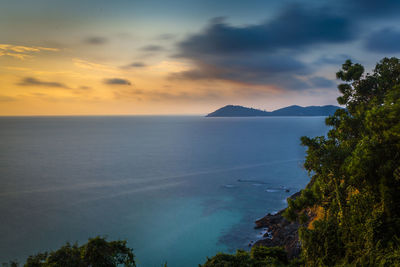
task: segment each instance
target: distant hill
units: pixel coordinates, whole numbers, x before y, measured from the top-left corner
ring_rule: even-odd
[[[312,106],[302,107],[297,105],[293,105],[270,112],[257,109],[251,108],[235,105],[228,105],[206,115],[206,117],[253,117],[276,116],[327,116],[331,115],[338,109],[340,109],[340,107],[332,105],[318,106]]]

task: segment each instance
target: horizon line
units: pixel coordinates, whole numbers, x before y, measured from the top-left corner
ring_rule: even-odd
[[[210,112],[206,113],[178,113],[164,114],[160,113],[148,114],[134,114],[130,113],[112,114],[32,114],[10,115],[1,115],[0,113],[0,118],[9,117],[103,117],[110,116],[108,117],[117,116],[205,116],[224,107],[229,106],[239,106],[258,110],[262,111],[271,112],[284,108],[293,106],[306,107],[315,107],[332,106],[343,107],[340,105],[329,104],[321,105],[307,105],[305,106],[294,104],[277,108],[273,110],[269,111],[265,109],[253,107],[249,107],[241,105],[235,104],[227,104]]]

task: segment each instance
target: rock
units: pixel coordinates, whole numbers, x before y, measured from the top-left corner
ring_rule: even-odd
[[[273,215],[269,214],[255,222],[256,226],[255,227],[256,229],[263,228],[267,228],[268,232],[264,234],[264,239],[259,240],[254,243],[254,246],[269,246],[267,247],[279,246],[284,247],[287,252],[290,259],[297,257],[301,251],[301,247],[298,235],[298,231],[300,224],[296,222],[290,222],[285,219],[282,215],[284,211],[284,209]],[[289,198],[295,198],[300,195],[300,191]]]

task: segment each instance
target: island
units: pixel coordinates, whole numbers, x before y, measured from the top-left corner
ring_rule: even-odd
[[[258,109],[250,108],[237,105],[227,105],[205,116],[208,117],[255,117],[278,116],[329,116],[334,114],[337,109],[342,109],[341,107],[332,105],[318,106],[309,106],[305,107],[294,105],[275,110],[270,112]]]

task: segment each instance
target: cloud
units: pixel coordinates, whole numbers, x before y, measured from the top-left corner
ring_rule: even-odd
[[[120,68],[128,69],[131,68],[142,68],[148,66],[145,63],[141,62],[134,62],[128,65],[126,65]]]
[[[296,76],[311,74],[311,70],[308,66],[290,56],[286,55],[251,54],[246,56],[234,55],[227,57],[221,57],[210,60],[205,64],[201,62],[197,62],[197,67],[194,69],[170,74],[170,79],[178,79],[197,80],[206,79],[225,80],[258,85],[264,84],[279,85],[291,89],[305,89],[309,86]]]
[[[336,84],[334,81],[325,78],[323,77],[317,76],[309,79],[308,80],[312,87],[317,88],[334,88]]]
[[[109,72],[116,72],[116,69],[112,67],[102,64],[96,63],[81,59],[77,58],[73,58],[72,60],[74,65],[81,68],[88,69],[96,71]]]
[[[59,51],[59,49],[55,48],[40,47],[30,46],[21,46],[6,44],[0,44],[0,50],[18,52],[18,53],[31,52],[50,51]]]
[[[69,87],[64,84],[59,82],[55,82],[43,81],[33,77],[26,77],[22,79],[17,85],[24,86],[33,86],[52,87],[69,89]]]
[[[291,90],[303,90],[314,86],[300,77],[309,75],[315,70],[297,58],[308,51],[321,45],[348,42],[356,38],[355,27],[348,18],[329,11],[317,8],[307,8],[297,5],[289,5],[272,19],[259,24],[240,26],[233,26],[227,23],[224,18],[216,18],[210,21],[207,27],[199,33],[193,34],[177,44],[178,52],[173,57],[189,59],[194,65],[193,69],[171,74],[170,78],[175,78],[195,80],[206,79],[215,79],[262,85],[270,85]]]
[[[23,54],[8,52],[0,51],[0,57],[3,56],[7,56],[22,60],[23,60],[27,58],[32,57],[32,56],[27,54]]]
[[[179,92],[168,92],[164,90],[142,90],[134,89],[132,90],[118,90],[114,91],[114,97],[117,99],[133,99],[141,101],[141,100],[146,99],[152,101],[208,101],[222,98],[221,95],[215,92],[215,90],[206,90],[194,92],[191,91],[187,92],[183,91]]]
[[[7,44],[0,44],[0,57],[3,56],[8,56],[23,60],[27,58],[32,57],[32,54],[35,53],[46,51],[55,52],[60,50],[56,48],[41,47],[39,46],[23,46]]]
[[[333,2],[313,2],[308,5],[292,4],[287,4],[271,18],[260,23],[240,26],[229,24],[223,16],[212,19],[204,29],[188,36],[177,44],[178,52],[172,56],[189,60],[193,65],[192,69],[171,73],[169,78],[176,79],[201,80],[222,80],[259,85],[269,85],[288,90],[299,90],[315,88],[330,88],[334,86],[334,82],[323,77],[312,77],[319,67],[325,65],[340,65],[350,57],[344,54],[340,54],[336,56],[322,56],[311,64],[303,62],[301,58],[326,45],[341,45],[358,40],[362,35],[366,21],[378,23],[379,19],[385,19],[389,16],[396,16],[400,10],[400,1],[389,0],[382,3],[372,0],[359,0],[349,1],[340,0]],[[392,29],[374,33],[370,38],[366,46],[369,50],[379,52],[399,52],[400,32]]]
[[[111,78],[109,79],[105,79],[104,82],[105,84],[112,85],[129,85],[130,87],[131,83],[129,80],[128,80],[120,78]]]
[[[100,45],[104,44],[108,42],[108,39],[104,37],[98,36],[90,36],[92,37],[87,37],[84,41],[85,43],[93,45]]]
[[[381,53],[395,53],[400,52],[400,31],[396,29],[392,28],[384,28],[370,34],[365,41],[365,46],[369,51]]]
[[[302,58],[325,46],[341,45],[358,40],[362,37],[366,22],[378,25],[380,20],[395,16],[400,12],[400,1],[389,0],[382,3],[372,0],[359,0],[349,1],[340,0],[333,2],[314,2],[307,5],[287,4],[279,11],[269,19],[260,23],[240,26],[229,24],[225,18],[219,17],[212,19],[204,29],[196,33],[189,35],[177,44],[177,52],[172,57],[187,59],[193,64],[192,69],[170,73],[170,79],[203,80],[222,80],[253,85],[267,85],[289,90],[300,90],[316,88],[333,88],[336,84],[331,80],[315,75],[320,67],[326,65],[339,65],[351,57],[345,54],[331,55],[324,55],[310,63],[302,62]],[[400,52],[400,32],[390,27],[370,34],[365,46],[370,51],[386,53]]]
[[[355,33],[348,18],[333,14],[323,10],[307,9],[297,5],[291,5],[286,8],[272,20],[259,24],[238,27],[227,24],[223,18],[216,18],[211,21],[206,29],[200,33],[190,36],[185,40],[179,43],[180,52],[177,56],[186,57],[194,57],[208,53],[214,55],[261,51],[270,53],[282,49],[297,49],[311,45],[330,43],[338,43],[351,40],[355,38]]]
[[[365,18],[369,20],[374,19],[379,19],[380,16],[386,18],[389,16],[397,16],[400,9],[400,1],[396,0],[387,0],[383,1],[369,0],[355,0],[349,1],[343,0],[338,2],[341,10],[347,11],[346,13],[354,18]]]
[[[144,47],[142,47],[143,52],[144,51],[153,52],[165,50],[163,49],[165,48],[159,45],[148,45]]]

